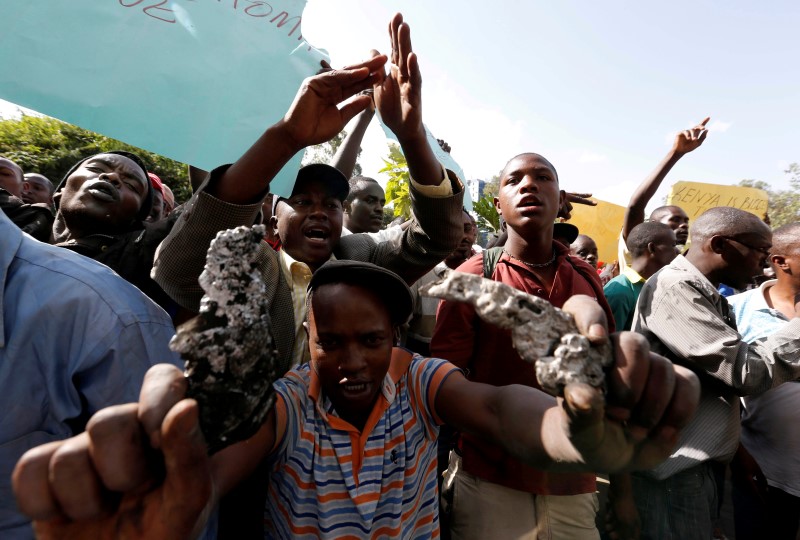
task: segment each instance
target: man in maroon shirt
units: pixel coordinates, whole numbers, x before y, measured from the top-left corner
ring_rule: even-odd
[[[459,457],[452,454],[449,474],[455,474],[450,530],[453,539],[493,538],[600,539],[594,524],[597,507],[595,476],[591,474],[554,474],[534,469],[513,458],[499,446],[462,434],[458,443]],[[602,286],[594,269],[584,261],[569,255],[569,248],[553,240],[553,223],[563,201],[556,170],[548,160],[538,154],[524,153],[511,159],[501,173],[499,193],[493,202],[508,225],[508,239],[491,278],[545,299],[560,308],[572,295],[581,294],[594,298],[605,310],[609,324],[613,327],[613,316],[602,292]],[[499,329],[478,319],[473,308],[463,303],[445,301],[440,305],[431,346],[431,356],[449,360],[466,371],[471,380],[496,385],[521,384],[539,388],[531,365],[522,360],[513,347],[509,331]],[[480,275],[484,272],[482,255],[477,255],[460,266],[459,271]]]

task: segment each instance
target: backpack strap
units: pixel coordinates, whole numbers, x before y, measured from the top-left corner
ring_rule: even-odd
[[[483,276],[487,279],[491,279],[495,268],[503,252],[503,247],[499,246],[484,250],[483,252]]]

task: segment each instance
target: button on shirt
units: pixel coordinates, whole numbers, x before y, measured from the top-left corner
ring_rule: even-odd
[[[34,538],[28,519],[18,513],[11,487],[11,473],[17,461],[25,451],[35,446],[70,437],[82,431],[89,416],[103,407],[137,400],[144,374],[151,365],[162,361],[181,365],[179,358],[166,346],[175,331],[167,314],[138,290],[103,265],[67,250],[41,243],[22,233],[4,214],[0,212],[0,340],[0,459],[0,539]]]

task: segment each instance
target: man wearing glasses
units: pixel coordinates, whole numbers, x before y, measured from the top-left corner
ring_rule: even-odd
[[[696,220],[691,231],[692,247],[685,257],[681,255],[648,280],[640,294],[632,328],[646,337],[654,351],[698,373],[702,384],[701,401],[696,414],[684,431],[673,455],[655,469],[633,475],[633,494],[641,523],[642,536],[648,538],[707,539],[711,537],[713,519],[717,511],[717,488],[711,469],[713,462],[729,462],[738,447],[740,420],[738,396],[760,394],[784,382],[800,378],[800,300],[794,306],[796,317],[770,336],[750,343],[744,342],[737,332],[732,310],[717,290],[720,282],[744,289],[763,269],[772,245],[772,232],[766,224],[752,214],[730,207],[709,209]]]

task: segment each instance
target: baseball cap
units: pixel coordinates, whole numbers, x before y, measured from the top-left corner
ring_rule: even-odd
[[[304,166],[299,170],[293,187],[291,196],[301,192],[305,183],[312,180],[318,180],[327,185],[333,195],[341,201],[345,200],[349,193],[349,183],[344,174],[334,167],[326,164],[315,163]],[[285,198],[275,196],[273,200],[272,209],[274,215],[278,203]]]

